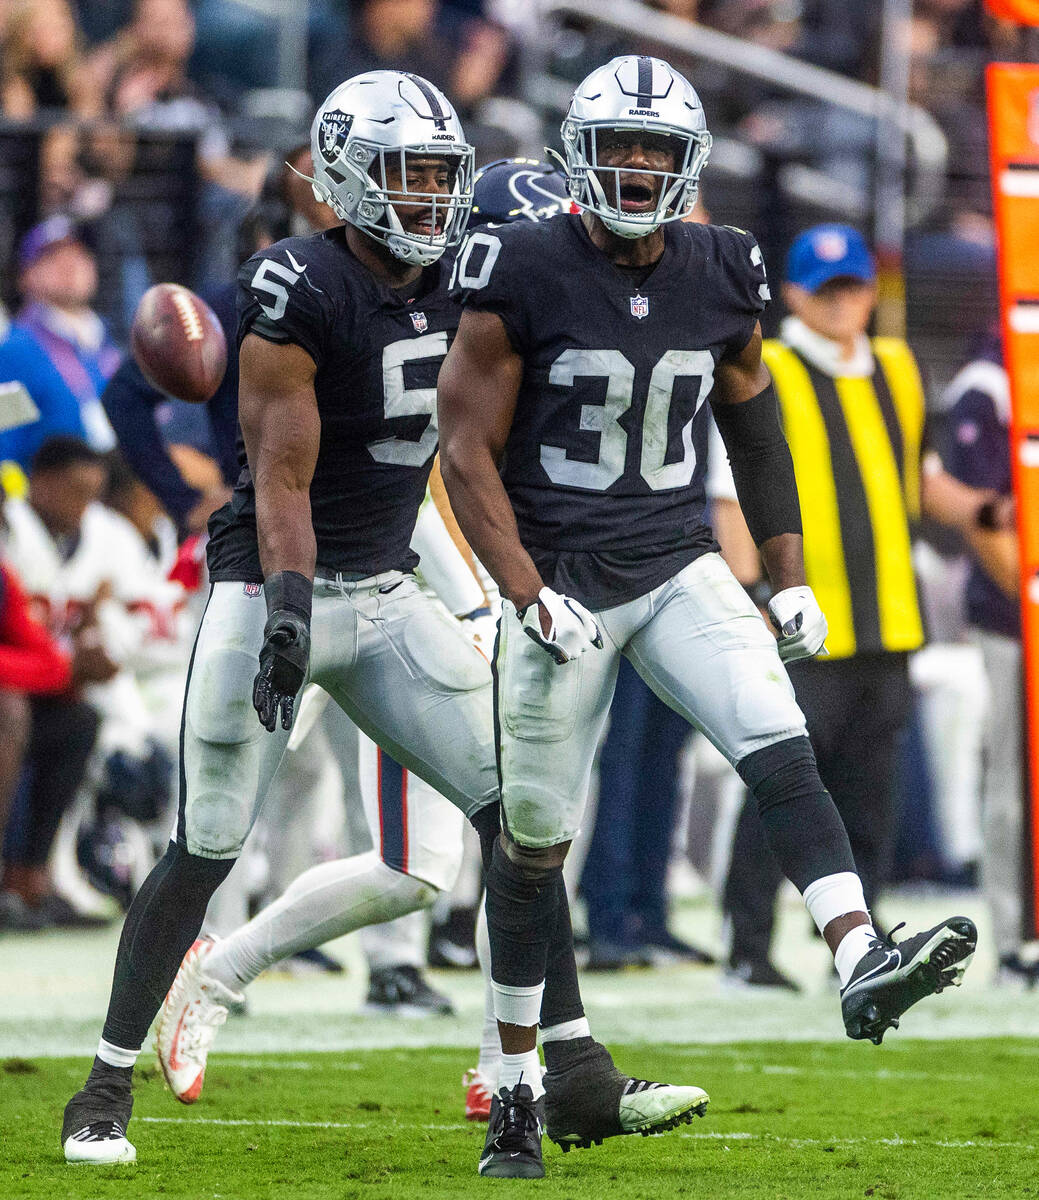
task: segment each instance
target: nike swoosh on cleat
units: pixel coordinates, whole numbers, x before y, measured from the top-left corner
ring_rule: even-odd
[[[296,271],[301,274],[305,272],[307,268],[307,264],[299,264],[290,251],[286,250],[286,256]]]
[[[182,1027],[187,1015],[187,1007],[182,1012],[174,1032],[170,1047],[169,1060],[171,1069],[176,1071],[181,1069],[185,1064],[177,1060],[177,1053]]]
[[[901,955],[900,951],[896,949],[887,951],[887,956],[884,962],[879,964],[871,970],[859,978],[853,981],[850,987],[856,987],[874,977],[880,972],[884,971],[892,962],[892,960],[896,960],[896,967],[901,964]]]

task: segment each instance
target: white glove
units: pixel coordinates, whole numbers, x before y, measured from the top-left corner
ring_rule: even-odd
[[[602,648],[603,644],[601,633],[591,613],[576,600],[543,587],[538,595],[538,600],[517,613],[528,636],[544,648],[555,660],[557,664],[563,664],[580,656],[592,647]],[[543,633],[540,615],[540,605],[548,612],[551,622],[547,635]]]
[[[827,633],[827,622],[809,586],[799,586],[785,589],[773,596],[768,605],[769,616],[779,634],[778,649],[782,661],[786,662],[811,657],[819,653],[827,653],[824,644]]]
[[[460,618],[462,629],[470,639],[477,650],[490,662],[493,658],[495,641],[497,632],[497,619],[491,612],[490,608],[486,606]]]

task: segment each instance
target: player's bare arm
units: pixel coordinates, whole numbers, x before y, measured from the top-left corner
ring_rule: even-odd
[[[320,422],[314,390],[315,363],[309,354],[295,343],[276,344],[250,333],[243,342],[240,354],[239,417],[255,489],[257,532],[268,613],[253,699],[261,723],[272,733],[280,713],[283,728],[291,728],[295,698],[304,680],[309,656],[311,598],[316,552],[309,493],[320,442]]]
[[[513,422],[523,363],[511,346],[502,319],[495,314],[466,310],[438,379],[438,400],[441,473],[460,528],[475,553],[498,584],[503,597],[515,607],[527,634],[542,646],[560,665],[603,643],[600,632],[591,614],[581,604],[546,587],[538,569],[521,543],[515,516],[497,469]]]
[[[458,524],[469,545],[499,585],[502,594],[521,610],[535,601],[545,583],[521,542],[513,510],[497,469],[511,428],[523,362],[511,347],[501,318],[491,313],[466,311],[438,378],[438,402],[441,474]]]
[[[827,624],[805,579],[799,500],[791,456],[783,433],[771,379],[761,357],[762,337],[759,323],[744,349],[719,361],[711,404],[731,462],[739,500],[749,529],[758,548],[775,592],[768,609],[780,637],[780,651],[785,660],[813,655],[823,648]]]

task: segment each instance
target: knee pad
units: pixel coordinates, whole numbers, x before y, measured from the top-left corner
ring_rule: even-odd
[[[200,741],[217,745],[240,745],[257,739],[262,731],[252,704],[252,685],[259,666],[257,656],[242,649],[220,648],[203,655],[193,664],[186,699],[186,719],[192,732]]]
[[[856,869],[846,831],[832,799],[820,780],[813,751],[807,737],[786,739],[751,754],[738,764],[737,771],[754,795],[767,841],[781,869],[802,893],[811,882],[822,877]]]
[[[755,797],[759,813],[763,814],[773,807],[814,794],[825,793],[825,789],[819,776],[813,749],[807,737],[794,737],[772,744],[750,754],[737,764],[736,771]]]

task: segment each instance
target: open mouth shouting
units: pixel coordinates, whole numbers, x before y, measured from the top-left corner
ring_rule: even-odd
[[[638,180],[628,180],[621,183],[619,188],[620,208],[623,212],[642,213],[651,211],[655,208],[657,199],[656,189],[645,182]]]

